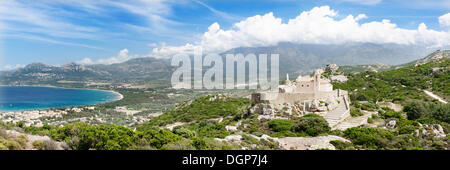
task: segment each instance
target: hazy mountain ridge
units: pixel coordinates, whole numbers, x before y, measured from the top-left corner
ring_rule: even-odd
[[[258,54],[262,53],[271,54],[280,54],[280,74],[290,73],[305,74],[312,72],[312,70],[319,67],[323,67],[327,64],[334,63],[338,65],[352,65],[375,64],[401,64],[418,59],[435,50],[420,46],[412,46],[392,44],[355,43],[351,43],[339,45],[296,44],[288,43],[281,43],[276,46],[268,47],[236,48],[224,53],[241,53],[245,54],[252,53]]]
[[[406,63],[397,65],[381,64],[360,65],[350,66],[348,65],[344,66],[340,66],[339,70],[345,73],[353,73],[367,71],[386,71],[400,68],[413,65],[422,64],[429,63],[427,62],[439,60],[443,58],[450,58],[450,50],[438,50],[422,58]]]

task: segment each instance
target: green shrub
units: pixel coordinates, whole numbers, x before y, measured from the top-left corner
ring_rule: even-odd
[[[256,132],[250,133],[256,136],[260,137],[265,133],[254,131]]]
[[[438,124],[442,123],[440,121],[433,118],[425,117],[421,118],[415,120],[418,122],[424,124]]]
[[[195,147],[197,149],[207,149],[208,147],[206,142],[205,139],[198,137],[194,137],[191,142],[191,145]]]
[[[387,111],[382,115],[386,118],[396,118],[400,119],[402,118],[402,114],[400,112],[396,112],[392,110],[389,110]]]
[[[271,129],[276,132],[289,131],[293,125],[294,124],[293,122],[289,120],[279,119],[274,119],[270,121],[269,120],[268,124]]]
[[[227,131],[224,123],[220,123],[201,121],[203,122],[201,122],[197,124],[191,125],[191,129],[195,129],[200,137],[221,138],[225,138],[225,137],[230,135],[230,132]]]
[[[44,150],[44,145],[43,141],[34,141],[32,144],[35,149],[40,150]]]
[[[382,148],[386,146],[389,141],[393,138],[394,134],[390,131],[385,129],[373,128],[357,127],[353,127],[355,128],[350,128],[345,130],[344,132],[344,136],[349,139],[355,144],[357,145],[361,145],[368,148]]]
[[[243,134],[242,136],[244,140],[251,144],[260,144],[260,141],[257,139],[251,136]]]
[[[406,125],[406,126],[399,127],[399,131],[398,129],[399,134],[410,134],[414,132],[414,131],[418,129],[418,127],[410,125]]]
[[[329,144],[333,144],[331,145],[335,146],[336,149],[343,150],[353,148],[353,144],[348,142],[344,142],[339,140],[333,140],[329,142],[331,143]]]
[[[310,117],[323,118],[321,116],[316,114],[310,113],[311,114],[307,114],[302,117],[306,118]]]
[[[173,131],[176,134],[186,138],[190,138],[196,136],[195,132],[185,128],[183,128],[179,126],[177,127],[175,127]]]
[[[403,109],[404,113],[405,111],[407,115],[407,118],[410,120],[414,120],[426,116],[423,114],[427,113],[424,111],[426,110],[424,106],[423,105],[416,102],[410,102],[412,103],[408,103]]]
[[[350,106],[350,113],[352,117],[356,117],[361,116],[364,114],[362,113],[360,108],[355,108],[357,107]]]
[[[1,143],[0,144],[0,150],[8,150],[8,147],[7,147]]]
[[[275,137],[291,137],[304,136],[308,136],[307,134],[303,132],[301,133],[296,133],[289,131],[282,131],[280,132],[272,133],[268,136]]]
[[[369,102],[365,103],[364,103],[359,107],[363,110],[371,111],[375,111],[376,108],[377,110],[377,108],[376,104]]]
[[[18,142],[10,140],[6,140],[8,141],[4,142],[4,145],[10,150],[22,150],[23,148]]]
[[[423,118],[431,118],[444,122],[450,123],[450,104],[432,103],[426,103],[410,102],[412,103],[408,103],[404,108],[405,113],[406,112],[408,119],[413,120]]]
[[[307,115],[309,116],[299,118],[294,124],[291,129],[291,131],[299,133],[303,132],[311,136],[316,136],[322,133],[326,133],[326,132],[330,131],[331,128],[329,127],[328,123],[323,117],[316,115],[317,116]]]
[[[414,148],[420,148],[421,146],[419,139],[410,134],[400,134],[402,135],[395,136],[392,140],[388,147],[388,149],[397,149],[410,150]]]

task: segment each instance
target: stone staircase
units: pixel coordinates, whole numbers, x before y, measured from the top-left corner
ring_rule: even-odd
[[[345,120],[339,123],[332,127],[332,130],[338,129],[340,130],[344,130],[348,128],[356,127],[362,125],[367,124],[367,119],[373,115],[371,114],[376,114],[376,112],[373,112],[363,111],[364,115],[357,117],[352,117],[348,118]]]
[[[330,127],[333,127],[345,119],[350,116],[350,111],[351,110],[347,109],[346,102],[342,102],[342,100],[339,105],[334,110],[330,111],[323,116],[327,122],[328,122]]]

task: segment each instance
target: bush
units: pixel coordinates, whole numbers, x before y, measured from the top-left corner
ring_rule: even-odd
[[[329,126],[327,121],[322,117],[317,115],[315,116],[309,115],[305,115],[305,116],[298,119],[292,127],[291,130],[294,132],[301,133],[303,132],[311,136],[316,136],[322,133],[328,132],[331,128]]]
[[[186,138],[190,138],[196,136],[195,132],[185,128],[183,128],[179,126],[177,127],[175,127],[173,131],[176,134]]]
[[[399,134],[410,134],[414,132],[414,131],[418,129],[418,127],[410,125],[406,125],[408,126],[399,127]]]
[[[353,127],[355,128],[350,128],[345,130],[344,132],[344,136],[349,139],[355,144],[357,145],[361,145],[368,148],[384,148],[393,137],[394,136],[393,132],[390,131],[385,129],[373,128],[357,127]]]
[[[424,124],[439,124],[442,123],[438,120],[431,118],[427,117],[423,117],[423,118],[416,119],[417,122]]]
[[[7,147],[1,143],[0,144],[0,150],[8,150],[8,147]]]
[[[32,144],[35,149],[40,150],[44,150],[43,147],[44,149],[44,145],[43,141],[34,141]]]
[[[330,145],[331,143],[334,147],[335,145],[335,148],[340,150],[349,149],[353,148],[353,144],[348,142],[344,142],[339,140],[334,140],[330,141]]]
[[[202,138],[198,137],[194,137],[191,143],[191,145],[195,147],[197,149],[207,149],[207,145],[206,141]]]
[[[5,142],[4,141],[4,145],[10,150],[21,150],[23,149],[21,145],[17,142],[15,141],[9,140]]]
[[[424,103],[410,102],[412,103],[408,103],[404,108],[404,112],[405,111],[408,117],[408,119],[413,120],[423,118],[433,118],[440,121],[448,123],[450,123],[450,104],[432,103]]]
[[[416,102],[410,102],[412,103],[408,103],[404,108],[403,111],[406,112],[408,120],[414,120],[419,118],[424,117],[425,111],[425,107],[423,105]]]
[[[352,117],[356,117],[361,116],[364,114],[362,113],[360,108],[355,108],[357,107],[350,106],[350,113]]]
[[[369,102],[365,103],[364,103],[359,107],[363,110],[371,111],[375,111],[376,108],[377,110],[377,106],[373,103]]]
[[[396,118],[400,119],[402,118],[402,114],[400,112],[396,112],[392,110],[389,110],[387,111],[382,115],[386,118]]]
[[[293,125],[294,124],[293,122],[289,120],[279,119],[274,119],[270,121],[269,120],[268,124],[271,129],[276,132],[289,131]]]
[[[224,123],[219,123],[202,121],[200,123],[192,125],[191,125],[193,130],[194,128],[197,132],[199,137],[222,138],[226,138],[225,137],[230,135],[230,132],[227,131]]]

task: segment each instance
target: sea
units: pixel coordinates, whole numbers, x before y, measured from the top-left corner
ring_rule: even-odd
[[[0,112],[20,111],[33,110],[40,110],[54,108],[65,108],[89,105],[93,105],[105,103],[114,101],[120,99],[121,95],[113,92],[100,90],[84,89],[60,88],[54,87],[32,86],[0,86]]]

